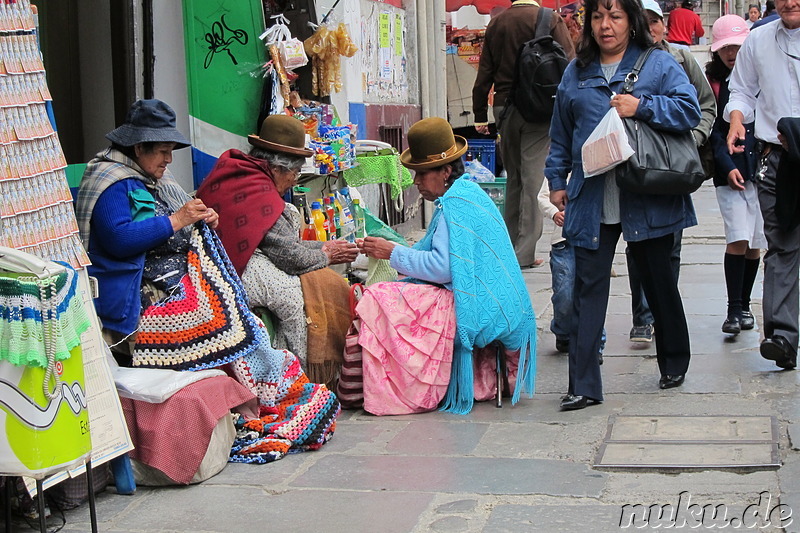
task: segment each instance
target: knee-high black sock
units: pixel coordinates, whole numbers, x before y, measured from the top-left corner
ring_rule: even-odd
[[[728,303],[728,317],[737,317],[741,319],[742,305],[742,290],[745,265],[745,255],[736,255],[725,253],[724,258],[724,268],[727,291]]]
[[[742,310],[746,311],[750,311],[750,301],[752,289],[757,276],[760,263],[760,258],[752,259],[746,258],[744,264],[744,271],[742,289]]]

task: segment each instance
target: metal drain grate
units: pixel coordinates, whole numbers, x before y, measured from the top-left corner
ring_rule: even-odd
[[[780,466],[778,450],[778,423],[774,416],[618,416],[609,418],[607,434],[598,452],[594,466],[598,468],[665,469],[707,469],[776,468]]]

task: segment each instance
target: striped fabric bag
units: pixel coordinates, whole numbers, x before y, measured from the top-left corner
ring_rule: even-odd
[[[336,390],[336,394],[343,409],[358,409],[363,407],[363,398],[362,349],[358,342],[361,321],[354,308],[363,294],[363,285],[358,283],[351,286],[350,297],[350,306],[353,319],[346,335],[342,366]]]

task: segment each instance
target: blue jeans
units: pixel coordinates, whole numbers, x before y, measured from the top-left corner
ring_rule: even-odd
[[[551,331],[558,340],[569,340],[570,331],[573,325],[573,292],[575,276],[575,261],[574,248],[565,241],[552,244],[550,254],[550,265],[552,281],[552,291],[551,302],[553,306],[553,318],[550,324]],[[604,328],[600,346],[600,353],[603,352],[606,340],[606,333]]]

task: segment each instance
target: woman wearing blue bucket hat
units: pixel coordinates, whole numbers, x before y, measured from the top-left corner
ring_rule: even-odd
[[[102,322],[104,334],[111,344],[117,343],[131,334],[137,327],[141,310],[139,291],[130,289],[141,286],[147,252],[164,244],[175,235],[186,237],[180,230],[202,219],[214,227],[219,217],[201,201],[191,199],[178,184],[166,166],[171,163],[173,150],[187,147],[191,143],[176,129],[176,115],[170,106],[160,99],[137,100],[129,110],[124,123],[105,136],[112,144],[88,163],[77,197],[77,218],[82,240],[92,262],[88,273],[97,278],[100,296],[95,301],[98,316]],[[117,355],[125,364],[129,355]]]

